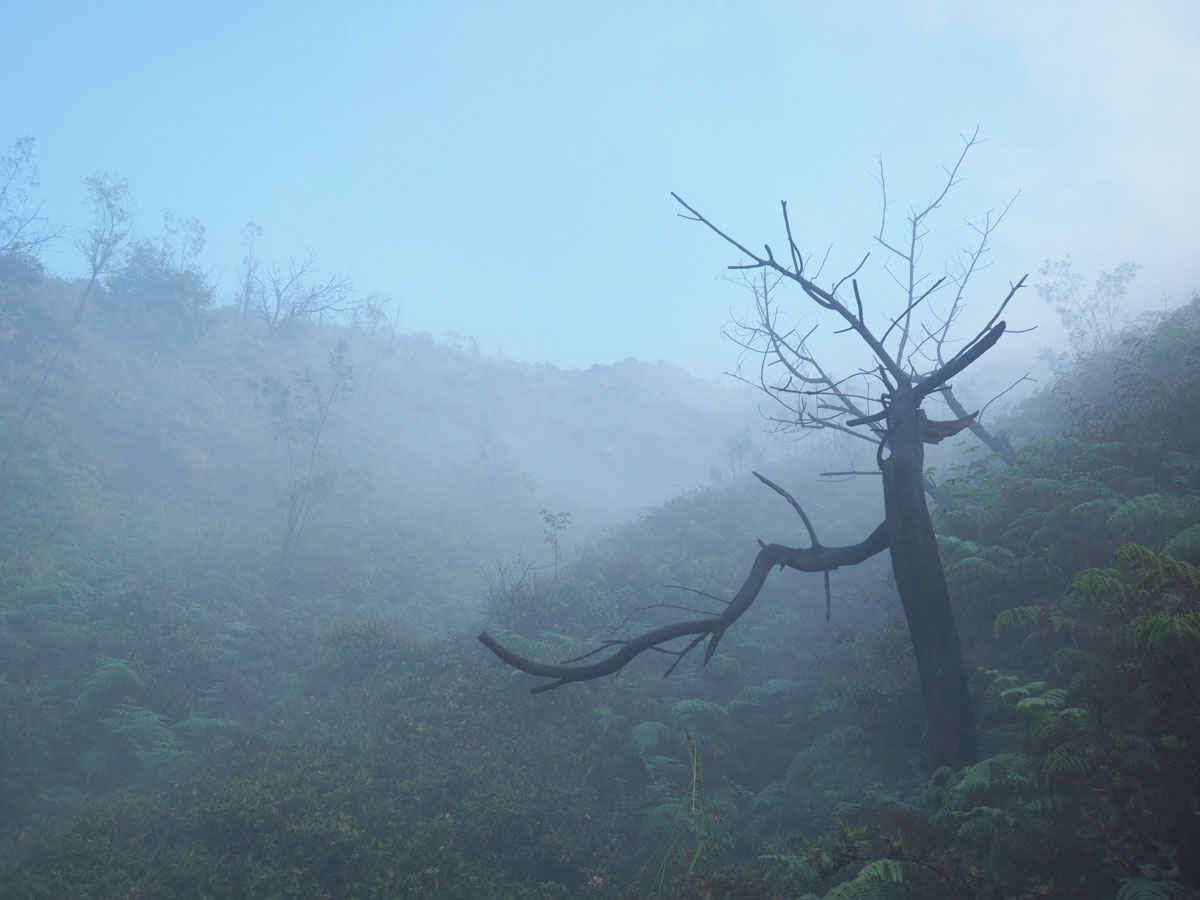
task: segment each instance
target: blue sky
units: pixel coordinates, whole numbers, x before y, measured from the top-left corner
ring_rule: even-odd
[[[45,211],[55,225],[78,228],[89,220],[82,180],[97,169],[129,178],[142,236],[159,233],[163,212],[198,217],[207,227],[206,264],[225,271],[227,289],[241,254],[238,235],[248,221],[263,226],[260,253],[268,263],[315,252],[325,272],[348,272],[362,291],[388,293],[403,305],[403,330],[470,334],[486,352],[574,368],[635,357],[673,362],[708,377],[733,367],[736,351],[719,333],[749,295],[721,278],[735,254],[696,225],[676,218],[674,190],[752,246],[779,239],[778,200],[789,199],[801,246],[828,257],[830,279],[874,251],[863,280],[871,308],[894,309],[897,301],[871,244],[881,212],[875,166],[882,156],[894,212],[930,199],[961,146],[960,134],[980,126],[987,141],[973,151],[924,251],[933,272],[970,236],[962,225],[1022,192],[971,295],[980,315],[1017,277],[1070,254],[1088,277],[1128,259],[1144,265],[1134,293],[1143,308],[1187,300],[1200,285],[1196,251],[1200,121],[1200,6],[1192,2],[832,2],[544,2],[306,3],[49,3],[6,12],[3,38],[10,79],[0,103],[1,143],[34,136]],[[1013,326],[1047,321],[1045,305],[1029,290],[1008,317]],[[1055,334],[1048,328],[1008,344],[1005,354],[1031,356]],[[46,263],[59,274],[79,271],[77,254],[65,240]]]

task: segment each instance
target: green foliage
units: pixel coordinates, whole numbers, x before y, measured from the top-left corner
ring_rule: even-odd
[[[690,877],[696,874],[700,866],[706,869],[712,865],[714,852],[718,844],[729,844],[730,832],[714,827],[721,817],[716,810],[727,811],[719,801],[714,803],[705,788],[700,751],[689,733],[685,732],[686,762],[683,781],[677,784],[657,779],[653,788],[659,802],[648,814],[648,834],[658,849],[647,860],[647,865],[657,860],[657,865],[651,880],[650,892],[652,896],[661,892],[666,884],[667,874],[673,863],[680,873]]]
[[[1152,879],[1144,878],[1132,878],[1123,881],[1115,896],[1114,900],[1177,900],[1181,898],[1194,896],[1194,893],[1185,886],[1173,880]]]
[[[834,711],[838,711],[861,715],[869,714],[884,708],[892,701],[896,688],[883,679],[867,684],[848,677],[831,678],[818,689],[811,702],[809,709],[810,718]]]
[[[788,679],[776,678],[768,680],[760,685],[752,685],[740,690],[728,707],[733,710],[740,706],[749,707],[756,707],[776,699],[789,700],[801,686],[797,683]]]
[[[169,234],[158,241],[142,240],[134,244],[117,270],[107,277],[100,304],[121,328],[148,339],[175,341],[193,336],[204,322],[199,312],[213,301],[213,290],[202,270],[197,267],[197,258],[204,246],[203,227],[194,219],[182,223],[182,242],[177,246]],[[168,226],[176,221],[168,216]]]
[[[1093,608],[1113,608],[1130,615],[1114,637],[1128,641],[1136,651],[1150,654],[1174,651],[1188,653],[1200,645],[1200,570],[1169,556],[1158,556],[1148,549],[1135,545],[1126,545],[1117,553],[1117,568],[1108,570],[1089,570],[1080,574],[1072,583],[1071,590],[1078,602]]]
[[[0,827],[0,896],[620,897],[872,897],[1185,896],[1196,889],[1200,660],[1197,557],[1200,433],[1184,410],[1198,408],[1197,309],[1170,318],[1102,361],[1111,408],[1079,392],[1077,430],[1019,448],[1011,466],[995,458],[969,459],[940,484],[935,516],[981,722],[982,761],[922,775],[923,715],[903,623],[888,589],[886,564],[834,574],[834,624],[826,624],[819,577],[779,574],[705,667],[695,654],[664,681],[655,660],[615,678],[528,698],[529,679],[507,674],[459,634],[482,613],[518,652],[543,659],[581,656],[633,611],[629,632],[726,599],[743,579],[754,536],[803,546],[805,531],[787,505],[735,483],[674,498],[569,555],[560,540],[567,519],[537,509],[573,509],[572,529],[589,530],[614,507],[591,501],[573,485],[598,482],[603,460],[636,445],[663,468],[613,487],[632,503],[712,459],[671,371],[631,364],[576,374],[534,369],[400,335],[391,347],[362,329],[317,328],[268,344],[226,313],[189,301],[169,259],[147,245],[116,270],[71,351],[88,380],[55,379],[0,479]],[[65,333],[75,295],[52,277],[4,284],[0,313],[20,334],[0,360],[0,400],[17,409]],[[801,498],[832,543],[860,539],[857,485],[834,485]],[[280,507],[293,483],[318,489],[292,553],[293,578],[278,578]],[[348,334],[367,377],[330,407],[330,379],[305,379]],[[148,348],[135,332],[164,329],[181,302],[197,328]],[[246,383],[286,386],[279,414],[253,410]],[[505,400],[509,387],[537,383],[538,411]],[[350,477],[310,481],[312,455]],[[531,564],[518,560],[519,547],[539,546],[539,528],[554,538]],[[609,423],[646,419],[643,441]],[[323,407],[335,426],[311,440]],[[495,552],[516,562],[476,571]],[[647,400],[646,371],[667,401]],[[575,408],[603,424],[586,434]]]
[[[720,704],[696,698],[677,701],[670,706],[670,715],[673,725],[682,728],[695,725],[701,726],[715,723],[729,715]]]
[[[1026,629],[1055,634],[1061,631],[1072,631],[1076,625],[1075,620],[1058,609],[1039,606],[1015,607],[1004,610],[997,615],[993,627],[994,634],[998,637],[1006,630],[1017,629]]]
[[[591,713],[599,728],[602,733],[609,731],[616,719],[616,714],[612,707],[607,706],[592,707]]]
[[[122,703],[114,707],[110,715],[103,720],[110,735],[126,745],[136,755],[144,771],[149,772],[175,764],[180,758],[180,740],[167,725],[167,717],[130,703]]]
[[[1200,515],[1200,498],[1181,497],[1158,493],[1152,493],[1131,499],[1120,506],[1107,521],[1117,539],[1160,549],[1183,531],[1192,526]]]
[[[907,895],[904,889],[904,868],[901,862],[888,859],[881,859],[870,862],[861,869],[852,880],[844,882],[824,895],[824,900],[899,900]]]
[[[285,732],[241,731],[143,796],[122,795],[84,806],[58,829],[31,833],[0,867],[0,892],[5,896],[193,896],[298,895],[323,897],[415,895],[442,890],[451,896],[508,897],[554,880],[566,894],[581,891],[597,870],[608,865],[605,834],[616,825],[613,811],[601,809],[567,729],[582,728],[583,719],[547,724],[529,709],[513,729],[498,729],[514,712],[503,708],[508,685],[467,662],[470,647],[445,648],[433,659],[418,649],[397,646],[358,685],[314,684],[299,719]],[[161,716],[127,704],[108,717],[112,735],[134,751],[155,755],[178,749]],[[155,866],[143,864],[146,845],[155,846]],[[582,842],[580,828],[591,819],[598,825]],[[326,651],[339,656],[348,643],[341,639]]]
[[[785,778],[790,781],[797,780],[811,770],[845,762],[847,748],[863,737],[863,730],[858,725],[845,725],[826,732],[818,737],[807,747],[797,753],[788,767]]]
[[[70,701],[72,705],[85,711],[94,712],[104,708],[115,700],[127,695],[131,690],[144,684],[143,680],[128,662],[110,657],[102,657],[96,661],[96,668],[82,683]]]
[[[663,723],[655,721],[647,721],[634,725],[630,730],[630,740],[638,755],[644,757],[651,751],[663,744],[676,743],[682,738],[679,731]]]
[[[1184,529],[1168,541],[1162,548],[1162,553],[1188,563],[1194,566],[1200,566],[1200,523]]]

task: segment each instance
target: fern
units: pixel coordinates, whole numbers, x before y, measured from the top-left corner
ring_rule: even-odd
[[[107,743],[101,743],[88,748],[80,753],[75,758],[76,764],[89,784],[98,779],[106,778],[115,771],[119,763],[118,755],[115,749]]]
[[[1143,736],[1123,733],[1113,735],[1110,742],[1113,754],[1120,762],[1123,768],[1146,768],[1156,770],[1161,770],[1157,752],[1153,743]]]
[[[1026,714],[1026,727],[1029,735],[1039,741],[1058,741],[1070,736],[1084,737],[1090,739],[1096,738],[1099,732],[1099,723],[1091,713],[1082,708],[1074,707],[1059,709],[1052,707],[1034,708]]]
[[[957,776],[954,791],[963,795],[974,793],[986,793],[992,785],[992,768],[995,760],[986,759],[962,769]]]
[[[127,693],[144,684],[143,680],[128,662],[110,657],[102,657],[98,661],[96,670],[84,680],[78,693],[70,701],[72,705],[78,708],[95,712],[107,705],[113,698]]]
[[[224,731],[235,728],[238,724],[235,719],[228,717],[212,717],[193,714],[171,726],[172,732],[181,733],[188,735],[200,734],[210,731]]]
[[[940,553],[944,559],[960,558],[965,555],[971,555],[974,549],[979,546],[973,542],[946,535],[937,535],[936,540]]]
[[[1063,675],[1069,672],[1085,672],[1100,666],[1099,660],[1080,648],[1067,646],[1057,649],[1049,656],[1048,671],[1056,675]]]
[[[878,679],[870,683],[864,683],[845,677],[837,677],[825,682],[817,691],[810,705],[808,718],[814,718],[829,711],[838,710],[848,713],[862,713],[873,707],[888,701],[888,692],[884,683]]]
[[[615,712],[611,706],[598,706],[591,709],[591,714],[600,729],[601,733],[607,733],[615,720]]]
[[[1159,879],[1148,879],[1139,877],[1125,880],[1116,893],[1115,900],[1172,900],[1192,896],[1191,891],[1183,885],[1173,880]]]
[[[1039,606],[1028,606],[1026,607],[1015,607],[1004,610],[997,615],[993,627],[994,635],[998,638],[1003,630],[1021,627],[1032,628],[1038,624],[1043,608]]]
[[[904,897],[904,868],[900,861],[889,859],[878,859],[869,863],[860,870],[853,879],[837,886],[826,894],[824,900],[899,900]]]
[[[1079,504],[1071,508],[1066,517],[1077,527],[1081,527],[1090,531],[1099,531],[1105,527],[1114,513],[1121,505],[1118,499],[1092,499]]]
[[[798,778],[802,774],[828,762],[844,758],[844,752],[851,743],[864,735],[862,729],[855,725],[847,725],[835,729],[817,738],[806,748],[798,752],[790,763],[784,781],[791,781]]]
[[[1200,478],[1200,460],[1176,451],[1168,452],[1163,461],[1163,469],[1170,473],[1171,480],[1182,487],[1188,488],[1197,483],[1197,479]]]
[[[1020,710],[1051,709],[1060,707],[1066,698],[1066,690],[1061,688],[1047,689],[1038,696],[1025,696],[1016,703],[1016,708]]]
[[[1050,689],[1046,681],[1035,681],[1024,684],[1015,683],[1001,692],[1000,696],[1006,702],[1013,703],[1019,708],[1026,709],[1038,706],[1056,706],[1061,704],[1065,698],[1061,689]],[[1043,700],[1039,703],[1020,705],[1029,700]]]
[[[982,670],[983,674],[993,677],[985,690],[981,705],[981,716],[987,716],[1000,710],[1006,710],[1010,707],[1003,697],[1005,691],[1019,685],[1021,681],[1019,676],[1008,674],[1002,674],[993,670]]]
[[[967,811],[963,822],[958,831],[959,838],[978,846],[996,846],[1002,844],[1020,824],[1019,818],[1009,810],[987,806],[976,806]]]
[[[1131,642],[1136,650],[1153,653],[1173,645],[1194,645],[1200,642],[1200,610],[1192,610],[1175,608],[1155,612],[1139,616],[1129,623],[1128,632]]]
[[[1200,523],[1189,527],[1175,535],[1163,548],[1162,553],[1193,565],[1200,565]]]
[[[995,636],[999,638],[1003,630],[1010,629],[1024,628],[1031,631],[1046,632],[1057,634],[1062,632],[1073,633],[1077,627],[1076,620],[1053,607],[1042,605],[1015,607],[1001,611],[995,619],[993,628]]]
[[[690,734],[685,731],[684,737],[690,764],[690,784],[674,786],[656,779],[654,787],[660,798],[658,806],[650,812],[649,821],[662,828],[665,822],[664,846],[660,864],[654,878],[651,893],[660,891],[665,881],[669,863],[679,847],[680,838],[686,836],[696,849],[691,851],[687,871],[690,876],[703,856],[712,852],[717,841],[729,845],[733,840],[732,832],[726,830],[714,835],[713,822],[723,814],[728,817],[734,810],[731,801],[724,804],[711,802],[705,791],[700,754]]]
[[[1092,748],[1081,739],[1073,738],[1057,746],[1046,754],[1042,766],[1043,781],[1049,782],[1057,776],[1067,774],[1084,774],[1092,770]]]
[[[770,784],[757,793],[748,803],[748,808],[754,813],[767,813],[792,807],[797,806],[802,802],[802,796],[795,786],[785,781]]]
[[[676,758],[659,754],[643,756],[642,762],[652,779],[667,778],[671,772],[679,767],[680,761]]]
[[[684,727],[690,724],[701,723],[707,718],[713,720],[725,718],[728,714],[722,706],[716,703],[701,699],[694,698],[675,702],[670,708],[671,722],[677,727]]]
[[[944,766],[936,770],[918,796],[918,802],[931,810],[935,817],[964,812],[972,808],[998,784],[1023,787],[1034,783],[1034,760],[1023,753],[1001,753],[957,770]]]
[[[1100,612],[1114,613],[1125,621],[1112,632],[1114,641],[1127,640],[1134,651],[1153,655],[1168,651],[1191,654],[1200,642],[1200,606],[1195,602],[1200,591],[1200,571],[1186,562],[1164,555],[1160,555],[1143,546],[1128,543],[1117,550],[1115,568],[1106,570],[1090,569],[1079,574],[1071,583],[1070,592],[1075,601],[1097,608]]]
[[[1200,592],[1200,570],[1183,561],[1165,556],[1158,556],[1146,548],[1135,545],[1125,545],[1118,549],[1116,556],[1118,569],[1127,575],[1141,575],[1148,572],[1151,576],[1151,582],[1141,585],[1147,589],[1160,589],[1168,586],[1174,591],[1193,596]]]
[[[1105,602],[1115,595],[1122,600],[1127,596],[1122,583],[1115,577],[1113,572],[1099,569],[1088,569],[1081,572],[1072,579],[1069,589],[1070,594],[1075,600],[1090,604]]]
[[[1006,578],[1005,571],[994,564],[979,556],[970,556],[945,566],[946,577],[953,590],[994,590],[1003,584]]]
[[[1001,535],[1000,540],[1005,546],[1025,549],[1028,545],[1031,538],[1044,524],[1044,513],[1041,509],[1031,508],[1024,511],[1014,518],[1006,531]]]
[[[761,685],[752,686],[742,689],[728,706],[729,711],[733,711],[735,707],[743,706],[748,707],[758,706],[771,699],[790,697],[801,686],[796,682],[786,679],[769,679]]]
[[[1121,546],[1116,552],[1116,570],[1112,575],[1142,576],[1147,586],[1161,586],[1164,573],[1164,560],[1151,549],[1145,546],[1131,542]]]
[[[155,770],[175,762],[180,756],[180,741],[167,726],[165,716],[133,704],[123,703],[115,707],[109,717],[103,720],[111,735],[128,745],[145,770]]]
[[[1108,520],[1108,526],[1119,539],[1139,543],[1159,550],[1173,537],[1200,519],[1200,498],[1185,497],[1156,493],[1133,498],[1121,505]]]
[[[789,871],[801,870],[810,864],[806,857],[794,854],[765,853],[755,856],[756,861],[760,862]]]
[[[655,749],[662,743],[670,742],[677,743],[679,735],[677,731],[664,723],[653,721],[646,721],[633,726],[630,731],[630,738],[639,756],[644,759],[649,751]]]

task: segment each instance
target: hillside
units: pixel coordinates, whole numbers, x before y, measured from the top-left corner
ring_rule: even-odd
[[[938,447],[935,521],[977,717],[981,759],[958,769],[928,766],[921,690],[886,555],[832,573],[828,620],[821,576],[777,571],[708,661],[648,653],[617,676],[529,696],[540,680],[511,672],[465,631],[478,622],[532,658],[574,659],[654,624],[718,609],[738,590],[760,539],[803,547],[808,535],[788,504],[747,475],[677,493],[578,544],[561,510],[621,508],[628,498],[705,477],[738,424],[734,398],[666,367],[628,362],[576,373],[488,358],[428,340],[316,325],[285,340],[248,331],[226,310],[187,320],[110,318],[100,302],[71,330],[73,285],[48,279],[3,285],[3,401],[10,413],[0,512],[0,895],[15,897],[403,897],[766,900],[774,897],[1171,900],[1200,891],[1200,779],[1200,447],[1190,411],[1200,407],[1200,300],[1130,332],[1107,353],[1076,358],[1055,384],[1014,413],[1013,432],[1050,435],[1017,447],[1012,460]],[[877,480],[817,481],[810,458],[769,459],[764,471],[797,495],[828,543],[857,540],[880,518]]]
[[[486,357],[458,344],[439,344],[429,337],[319,324],[271,337],[257,320],[245,323],[230,309],[186,311],[122,306],[105,290],[85,304],[78,326],[72,320],[85,285],[40,278],[0,283],[0,326],[6,351],[0,359],[0,399],[6,455],[1,487],[11,498],[37,496],[37,484],[68,485],[72,519],[127,516],[152,516],[160,538],[175,540],[177,552],[195,557],[258,544],[264,574],[272,563],[271,543],[285,540],[288,493],[308,485],[312,503],[296,541],[312,568],[339,573],[329,584],[366,581],[367,575],[347,562],[347,547],[369,543],[405,562],[372,588],[404,603],[412,595],[450,594],[433,619],[406,623],[426,630],[471,621],[478,613],[479,570],[521,556],[538,564],[550,562],[540,509],[570,514],[564,549],[585,540],[603,527],[730,470],[729,438],[762,431],[751,392],[705,382],[671,366],[628,360],[577,372]],[[341,375],[329,368],[337,349]],[[304,577],[325,584],[325,574]]]

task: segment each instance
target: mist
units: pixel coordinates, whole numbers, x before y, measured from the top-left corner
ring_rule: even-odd
[[[1195,747],[1200,739],[1200,430],[1200,304],[1194,242],[1200,17],[1189,3],[1009,5],[991,11],[930,0],[881,11],[870,4],[619,4],[599,10],[461,3],[412,8],[288,6],[16,10],[6,25],[22,87],[6,96],[0,166],[0,896],[21,897],[903,898],[1186,897],[1200,889]]]

